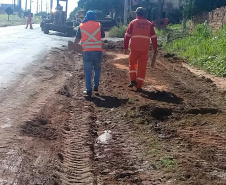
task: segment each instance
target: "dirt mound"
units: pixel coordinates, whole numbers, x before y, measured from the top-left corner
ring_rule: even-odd
[[[21,126],[21,130],[22,134],[23,134],[34,137],[38,137],[43,138],[49,140],[53,140],[57,138],[56,128],[51,128],[51,123],[47,120],[42,118],[38,118],[36,119],[31,121],[27,121]]]

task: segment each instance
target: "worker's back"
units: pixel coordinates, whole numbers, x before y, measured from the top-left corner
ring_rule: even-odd
[[[150,44],[150,36],[151,31],[150,31],[152,24],[151,26],[151,22],[144,18],[140,19],[139,17],[138,19],[136,19],[131,22],[132,26],[131,44],[130,45],[131,50],[140,51],[145,51],[149,50]]]

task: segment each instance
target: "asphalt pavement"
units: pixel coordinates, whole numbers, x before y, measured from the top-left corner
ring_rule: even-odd
[[[43,33],[38,25],[33,25],[34,29],[25,29],[24,25],[20,26],[0,27],[0,91],[9,87],[12,83],[16,83],[21,74],[23,74],[26,67],[35,62],[41,61],[42,58],[50,51],[52,47],[60,47],[63,45],[67,45],[68,40],[73,40],[73,38],[69,38],[52,31],[47,35]]]

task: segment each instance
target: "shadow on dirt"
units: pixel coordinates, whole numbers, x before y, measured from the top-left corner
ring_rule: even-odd
[[[189,114],[196,114],[194,115],[202,114],[200,115],[207,114],[216,114],[221,111],[217,108],[192,108],[194,109],[190,109],[186,112]]]
[[[107,96],[102,96],[98,95],[98,96],[89,97],[85,97],[86,99],[87,100],[92,102],[98,107],[112,108],[116,108],[121,106],[127,103],[128,101],[128,99],[118,99],[117,97]]]
[[[177,104],[181,104],[183,101],[183,99],[178,97],[174,94],[170,92],[162,91],[150,91],[142,90],[143,97],[145,97],[149,99],[154,100],[170,103]]]
[[[141,118],[142,117],[143,117],[147,116],[151,118],[154,118],[156,120],[163,121],[167,120],[169,116],[171,116],[173,111],[171,110],[173,109],[168,108],[153,106],[148,105],[144,105],[139,108]]]

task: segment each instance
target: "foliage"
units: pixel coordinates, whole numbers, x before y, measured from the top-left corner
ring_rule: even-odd
[[[157,166],[165,168],[170,171],[175,169],[178,165],[176,161],[174,160],[172,159],[174,158],[169,157],[165,157],[161,159],[160,160],[160,161],[156,163]]]
[[[207,11],[208,12],[220,7],[225,6],[226,6],[226,1],[224,0],[187,0],[184,7],[184,15],[190,18],[195,15],[199,14],[205,11]]]
[[[112,37],[123,38],[127,29],[127,26],[123,25],[117,25],[119,26],[115,26],[109,30],[109,36]]]
[[[196,29],[188,36],[184,38],[177,39],[170,42],[165,45],[165,49],[167,52],[174,53],[181,57],[186,58],[190,61],[190,63],[213,74],[226,77],[226,55],[225,51],[226,45],[226,28],[219,31],[215,34],[212,34],[210,28],[204,24],[200,24],[202,25],[197,25]]]
[[[69,14],[69,18],[67,19],[71,20],[74,20],[76,12],[80,9],[79,7],[75,7],[75,9]]]

